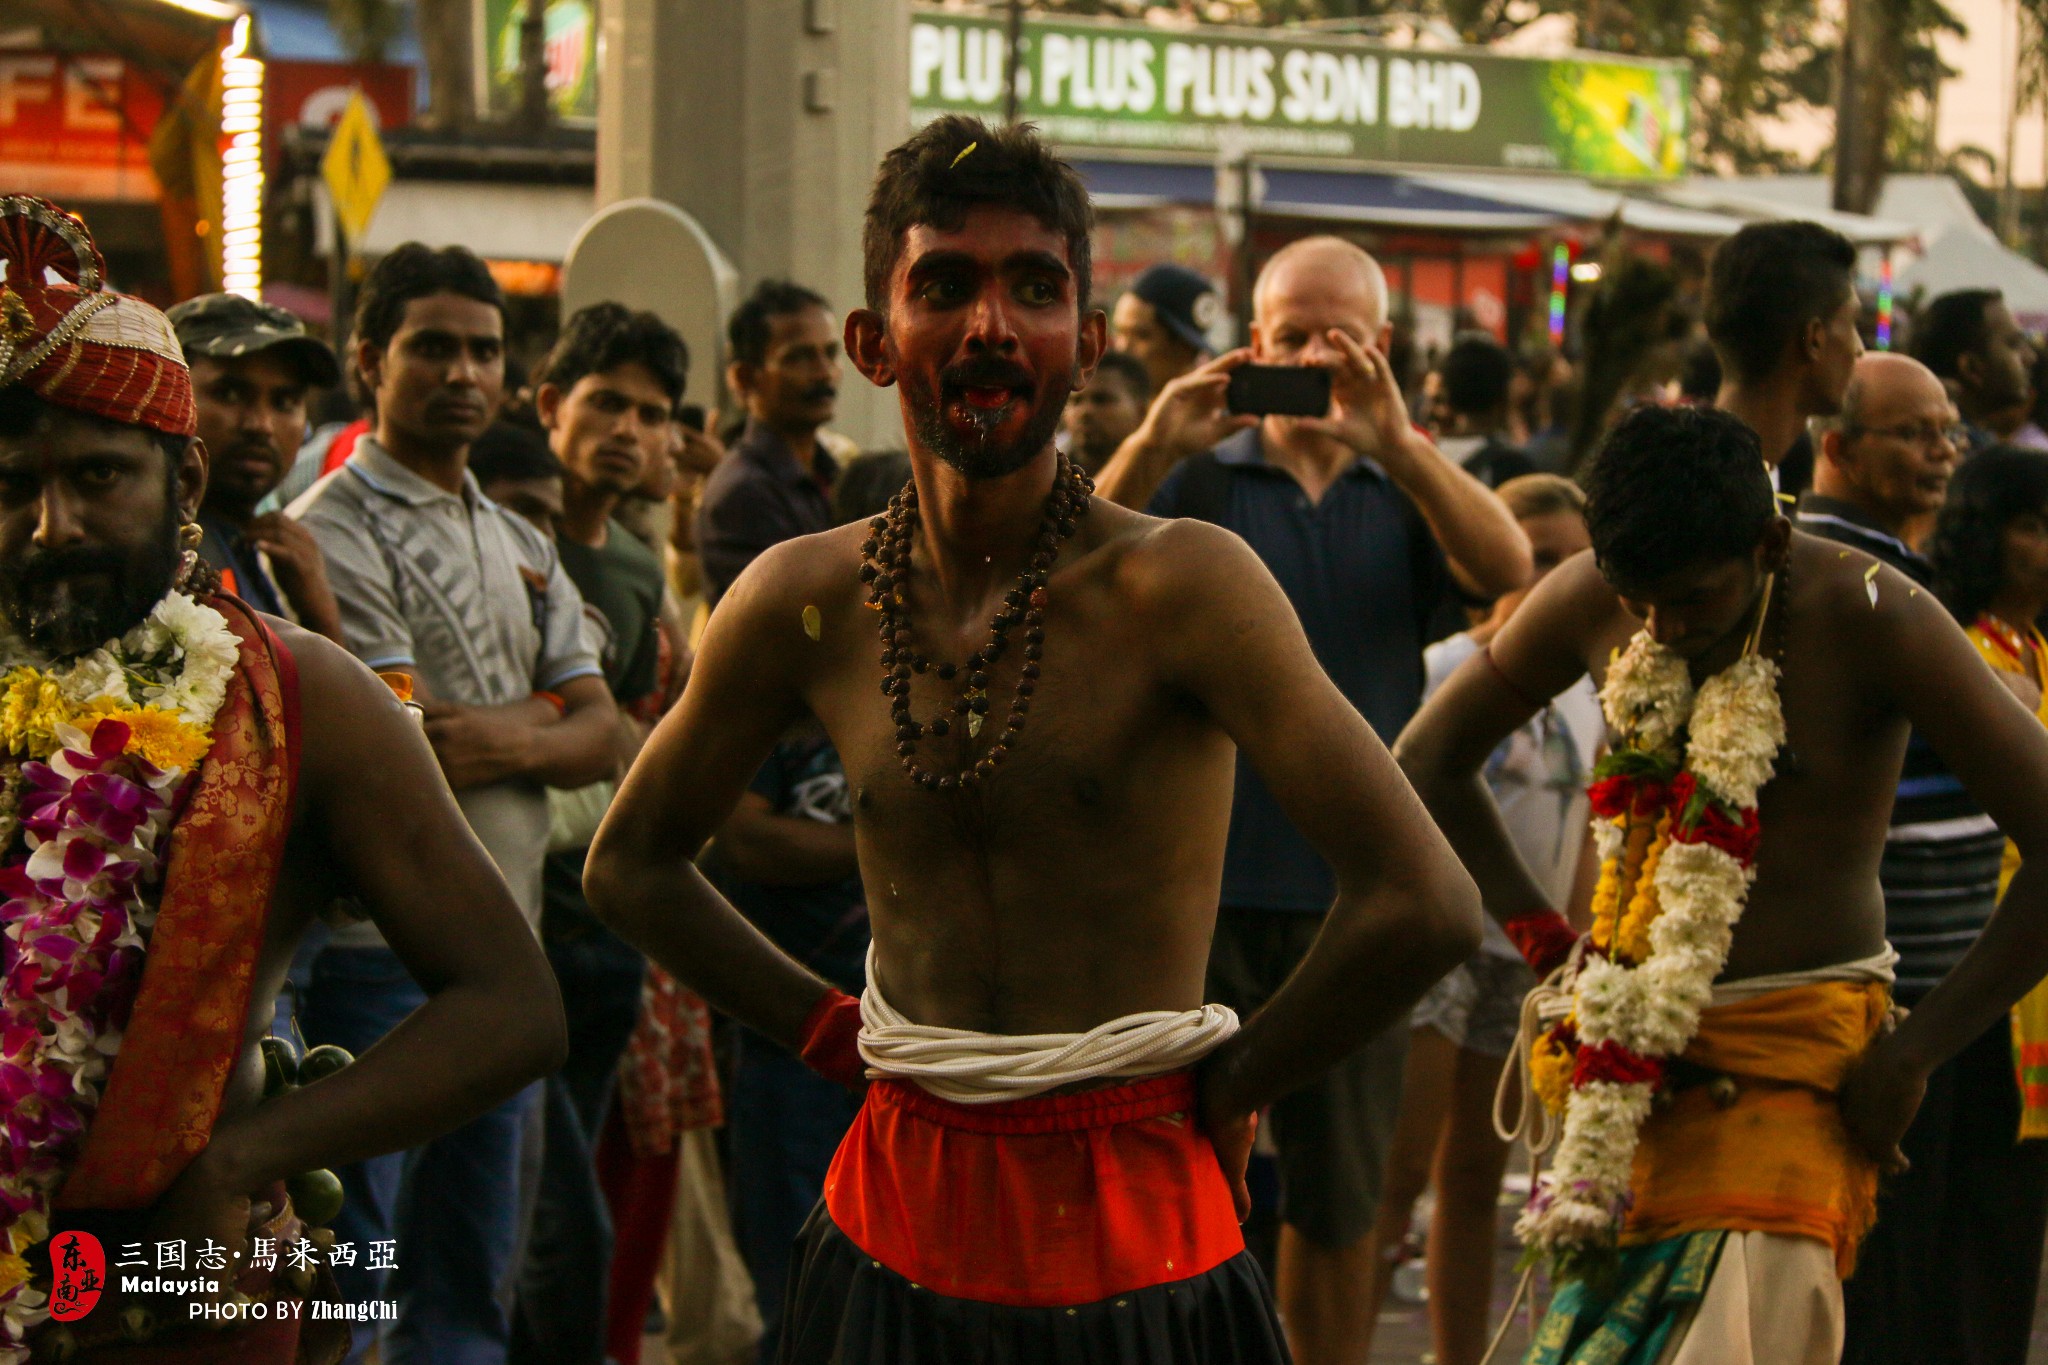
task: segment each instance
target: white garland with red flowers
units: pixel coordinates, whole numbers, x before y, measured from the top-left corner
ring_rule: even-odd
[[[1751,885],[1757,791],[1770,780],[1785,734],[1776,663],[1751,651],[1693,692],[1685,661],[1639,631],[1611,667],[1600,700],[1618,745],[1669,766],[1684,738],[1683,784],[1671,810],[1676,824],[1692,790],[1734,812],[1749,841],[1732,852],[1707,838],[1673,838],[1657,862],[1653,882],[1661,908],[1648,929],[1652,955],[1635,967],[1597,953],[1581,955],[1570,989],[1579,1051],[1555,1162],[1541,1178],[1516,1228],[1524,1243],[1565,1279],[1614,1253],[1629,1207],[1634,1155],[1666,1062],[1689,1046],[1725,961]],[[1623,833],[1617,821],[1596,817],[1595,829],[1604,861],[1619,858]]]

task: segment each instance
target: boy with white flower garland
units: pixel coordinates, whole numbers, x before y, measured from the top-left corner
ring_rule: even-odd
[[[1503,632],[1439,691],[1400,739],[1399,758],[1506,928],[1573,1012],[1547,1034],[1577,1051],[1535,1055],[1535,1087],[1569,1087],[1557,1182],[1546,1177],[1522,1226],[1565,1281],[1529,1352],[1535,1365],[1610,1357],[1693,1365],[1833,1363],[1843,1340],[1840,1283],[1871,1216],[1877,1167],[1899,1168],[1898,1144],[1933,1068],[1975,1038],[2048,971],[2048,873],[2022,874],[1973,950],[1902,1024],[1885,1026],[1890,960],[1876,875],[1907,730],[1918,726],[2035,867],[2048,851],[2048,736],[1989,672],[1933,596],[1864,555],[1795,531],[1777,511],[1754,433],[1731,415],[1698,409],[1642,409],[1617,426],[1587,476],[1592,549],[1546,579]],[[1617,878],[1606,936],[1581,947],[1510,845],[1478,772],[1495,745],[1587,670],[1602,682],[1617,751],[1637,755],[1619,810],[1609,804],[1608,875]],[[1653,831],[1630,817],[1664,802]],[[1640,855],[1654,841],[1666,866]]]
[[[103,289],[104,266],[82,222],[40,199],[0,201],[0,840],[0,928],[8,941],[0,993],[0,1144],[0,1365],[43,1359],[110,1365],[213,1359],[245,1365],[306,1365],[338,1359],[348,1342],[303,1308],[314,1276],[288,1254],[312,1230],[285,1197],[288,1176],[414,1145],[446,1131],[560,1062],[563,1016],[547,966],[498,874],[457,810],[421,730],[380,680],[332,643],[225,595],[193,554],[208,451],[195,439],[191,379],[170,322],[150,305]],[[341,1071],[269,1099],[259,1048],[296,943],[314,915],[340,893],[359,898],[433,996],[387,1040]],[[108,1260],[151,1242],[192,1251],[193,1299],[131,1297],[116,1283],[67,1323],[51,1322],[52,1247],[73,1231],[99,1237]],[[200,1319],[203,1298],[256,1304],[239,1322]]]

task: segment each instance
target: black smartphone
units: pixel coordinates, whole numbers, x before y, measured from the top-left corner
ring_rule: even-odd
[[[706,411],[701,405],[685,404],[678,409],[677,420],[687,428],[701,433],[705,430],[706,418]]]
[[[1319,366],[1276,366],[1245,364],[1231,371],[1226,397],[1228,409],[1232,414],[1300,416],[1320,417],[1328,414],[1331,398],[1331,372]]]

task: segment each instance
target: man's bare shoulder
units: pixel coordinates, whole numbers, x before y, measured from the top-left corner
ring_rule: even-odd
[[[759,554],[739,576],[720,602],[721,610],[730,602],[738,611],[760,610],[801,598],[804,604],[819,604],[859,595],[861,588],[858,572],[863,559],[860,547],[873,532],[865,521],[782,541]]]
[[[1913,622],[1946,621],[1950,619],[1933,594],[1902,573],[1865,552],[1836,542],[1795,531],[1790,550],[1788,570],[1797,609],[1811,613],[1815,619],[1847,628],[1851,638],[1873,642],[1884,629],[1913,629]]]
[[[1638,624],[1600,570],[1592,550],[1583,550],[1566,560],[1539,582],[1515,614],[1516,622],[1527,618],[1532,627],[1540,623],[1540,632],[1525,626],[1523,634],[1538,633],[1574,648],[1598,640],[1625,626],[1631,634]]]
[[[1865,662],[1900,659],[1904,653],[1924,661],[1931,638],[1960,636],[1960,627],[1933,591],[1867,553],[1820,538],[1795,532],[1790,569],[1797,610],[1807,614],[1808,624],[1823,626],[1846,655]],[[1884,669],[1858,668],[1856,675],[1874,682],[1884,677]]]

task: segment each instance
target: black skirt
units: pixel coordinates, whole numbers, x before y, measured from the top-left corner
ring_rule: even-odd
[[[786,1302],[778,1365],[1286,1365],[1290,1360],[1267,1281],[1251,1253],[1243,1251],[1204,1274],[1129,1292],[1115,1298],[1065,1307],[1018,1307],[950,1297],[922,1288],[867,1256],[836,1227],[821,1202],[799,1236]]]

